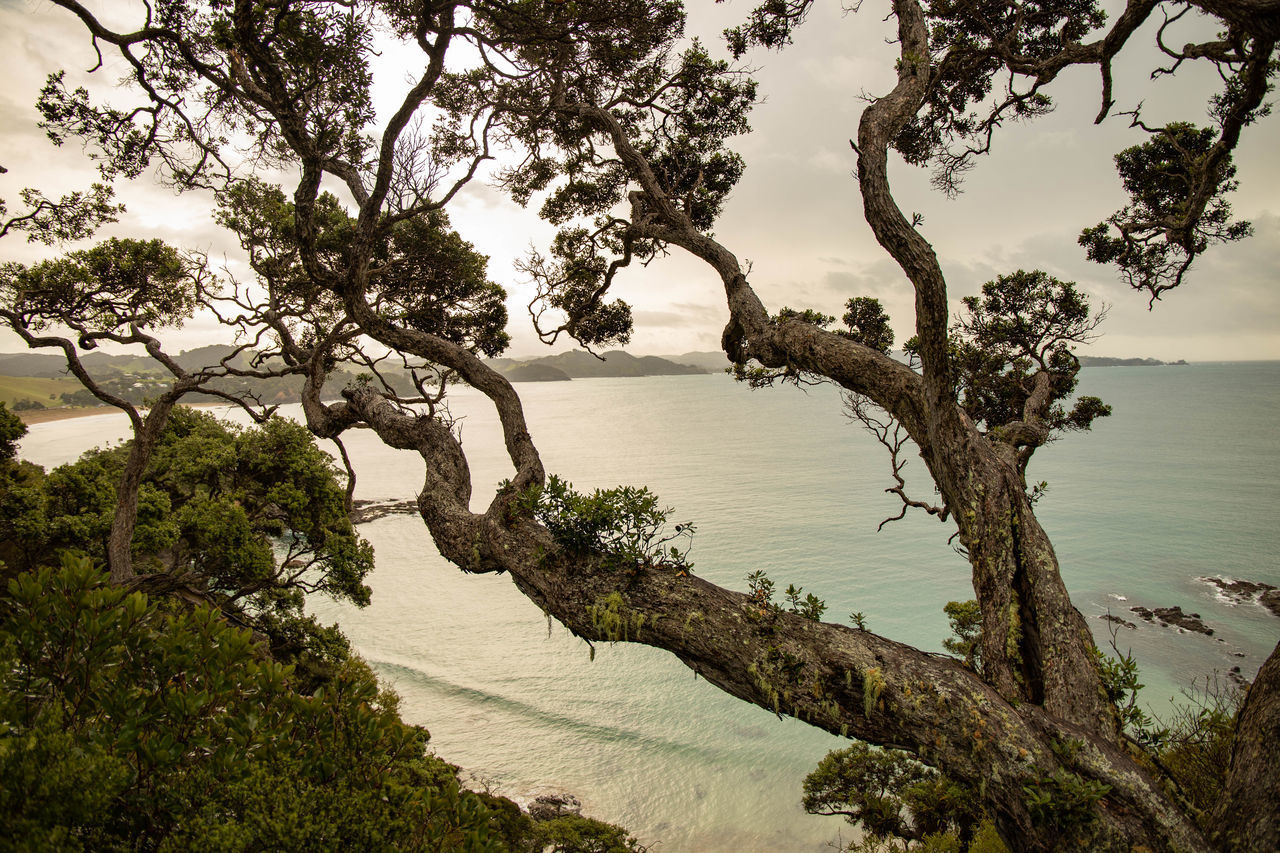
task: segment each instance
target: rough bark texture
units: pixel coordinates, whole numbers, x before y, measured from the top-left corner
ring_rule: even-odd
[[[1276,752],[1280,739],[1280,645],[1277,645],[1255,678],[1238,718],[1230,770],[1223,799],[1214,821],[1218,829],[1214,839],[1223,849],[1239,852],[1280,850],[1280,774],[1277,770]]]
[[[118,585],[128,584],[137,576],[132,565],[132,542],[137,520],[139,491],[145,471],[178,397],[166,393],[155,403],[134,430],[134,435],[117,490],[117,503],[107,547],[107,559],[112,583]]]
[[[1036,704],[1013,705],[954,659],[924,653],[868,632],[813,621],[761,606],[749,597],[673,571],[649,570],[631,574],[603,570],[596,561],[566,561],[544,528],[526,519],[471,513],[464,505],[470,489],[454,440],[435,423],[399,413],[370,390],[348,392],[348,405],[390,445],[420,451],[429,468],[418,506],[442,554],[467,571],[506,571],[529,598],[580,636],[595,642],[637,642],[671,651],[701,676],[734,696],[780,714],[791,715],[832,732],[906,749],[980,790],[1014,850],[1052,849],[1063,841],[1032,818],[1023,786],[1048,784],[1058,769],[1112,786],[1090,839],[1102,846],[1143,839],[1165,839],[1158,849],[1208,850],[1192,826],[1124,752],[1109,741],[1057,720]],[[1067,758],[1052,745],[1069,741],[1077,745]]]

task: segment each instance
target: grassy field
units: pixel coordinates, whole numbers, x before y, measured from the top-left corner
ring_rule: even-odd
[[[0,401],[6,403],[11,410],[15,403],[24,400],[33,400],[47,407],[57,407],[63,405],[60,395],[65,392],[82,391],[83,387],[76,379],[69,377],[52,379],[46,378],[0,376]]]

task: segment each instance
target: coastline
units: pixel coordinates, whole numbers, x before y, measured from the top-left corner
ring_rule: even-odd
[[[57,408],[28,410],[14,412],[27,426],[75,418],[105,415],[124,414],[123,410],[107,405],[89,407],[61,407]],[[204,403],[185,403],[181,405],[193,408],[210,408],[228,405],[224,402],[206,402]]]

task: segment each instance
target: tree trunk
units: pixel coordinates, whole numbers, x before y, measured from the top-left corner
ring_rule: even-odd
[[[108,540],[107,559],[111,582],[117,586],[133,582],[137,576],[132,563],[132,542],[137,519],[139,489],[148,464],[178,397],[167,394],[155,402],[135,432],[118,486],[116,507]]]
[[[1237,719],[1231,762],[1223,797],[1214,819],[1214,839],[1225,850],[1241,852],[1280,850],[1280,776],[1276,763],[1276,750],[1280,740],[1280,644],[1278,644],[1256,676]]]
[[[1073,849],[1083,842],[1098,848],[1144,844],[1155,850],[1209,850],[1196,829],[1131,758],[1108,739],[1058,719],[1034,703],[1014,704],[956,660],[926,653],[865,631],[814,621],[759,604],[747,596],[677,572],[655,568],[632,573],[604,570],[598,560],[568,560],[542,526],[510,514],[510,494],[500,495],[485,515],[469,512],[470,480],[454,437],[436,421],[401,414],[369,387],[346,390],[348,412],[371,426],[388,445],[417,450],[427,463],[426,481],[418,500],[423,517],[442,555],[469,572],[507,571],[524,594],[576,634],[592,642],[635,642],[668,650],[709,681],[734,696],[781,715],[791,715],[827,731],[909,751],[977,791],[1013,850]],[[1095,809],[1067,833],[1055,819],[1055,804],[1071,795],[1062,786],[1091,781],[1110,786]],[[1050,805],[1036,807],[1027,791],[1045,793]]]

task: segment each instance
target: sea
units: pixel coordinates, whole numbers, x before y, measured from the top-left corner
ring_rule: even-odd
[[[825,754],[847,741],[729,698],[664,652],[626,643],[589,645],[549,619],[502,575],[465,576],[439,556],[419,518],[392,514],[360,527],[377,552],[372,604],[363,610],[318,599],[310,607],[323,621],[339,623],[360,653],[401,696],[403,717],[428,728],[435,752],[459,767],[467,783],[527,802],[542,794],[572,793],[590,816],[626,826],[652,851],[821,851],[856,837],[842,818],[806,815],[800,805],[803,778]],[[693,572],[722,585],[745,590],[745,574],[763,568],[781,589],[793,583],[827,601],[826,620],[847,622],[856,610],[877,633],[939,652],[948,633],[944,604],[973,597],[967,564],[949,542],[954,528],[916,511],[877,530],[881,520],[899,513],[884,449],[844,414],[839,391],[829,386],[751,390],[722,374],[520,384],[528,422],[547,469],[585,490],[624,484],[649,486],[671,510],[671,522],[694,522]],[[1036,510],[1056,547],[1065,581],[1103,648],[1132,654],[1141,668],[1143,704],[1157,717],[1166,717],[1205,687],[1251,677],[1280,639],[1280,619],[1254,603],[1229,600],[1203,578],[1219,577],[1280,584],[1280,361],[1084,369],[1079,390],[1112,404],[1113,413],[1088,432],[1071,434],[1037,451],[1028,479],[1049,484]],[[450,398],[475,481],[474,508],[484,507],[510,470],[493,410],[477,391],[459,387]],[[358,471],[357,498],[390,501],[411,498],[422,485],[422,464],[413,454],[387,449],[364,431],[345,439]],[[51,467],[126,436],[127,422],[118,414],[36,424],[21,444],[23,458]],[[1129,608],[1177,606],[1202,617],[1211,637],[1145,622]],[[905,470],[913,498],[934,498],[918,457]],[[1105,621],[1111,613],[1136,627]]]

